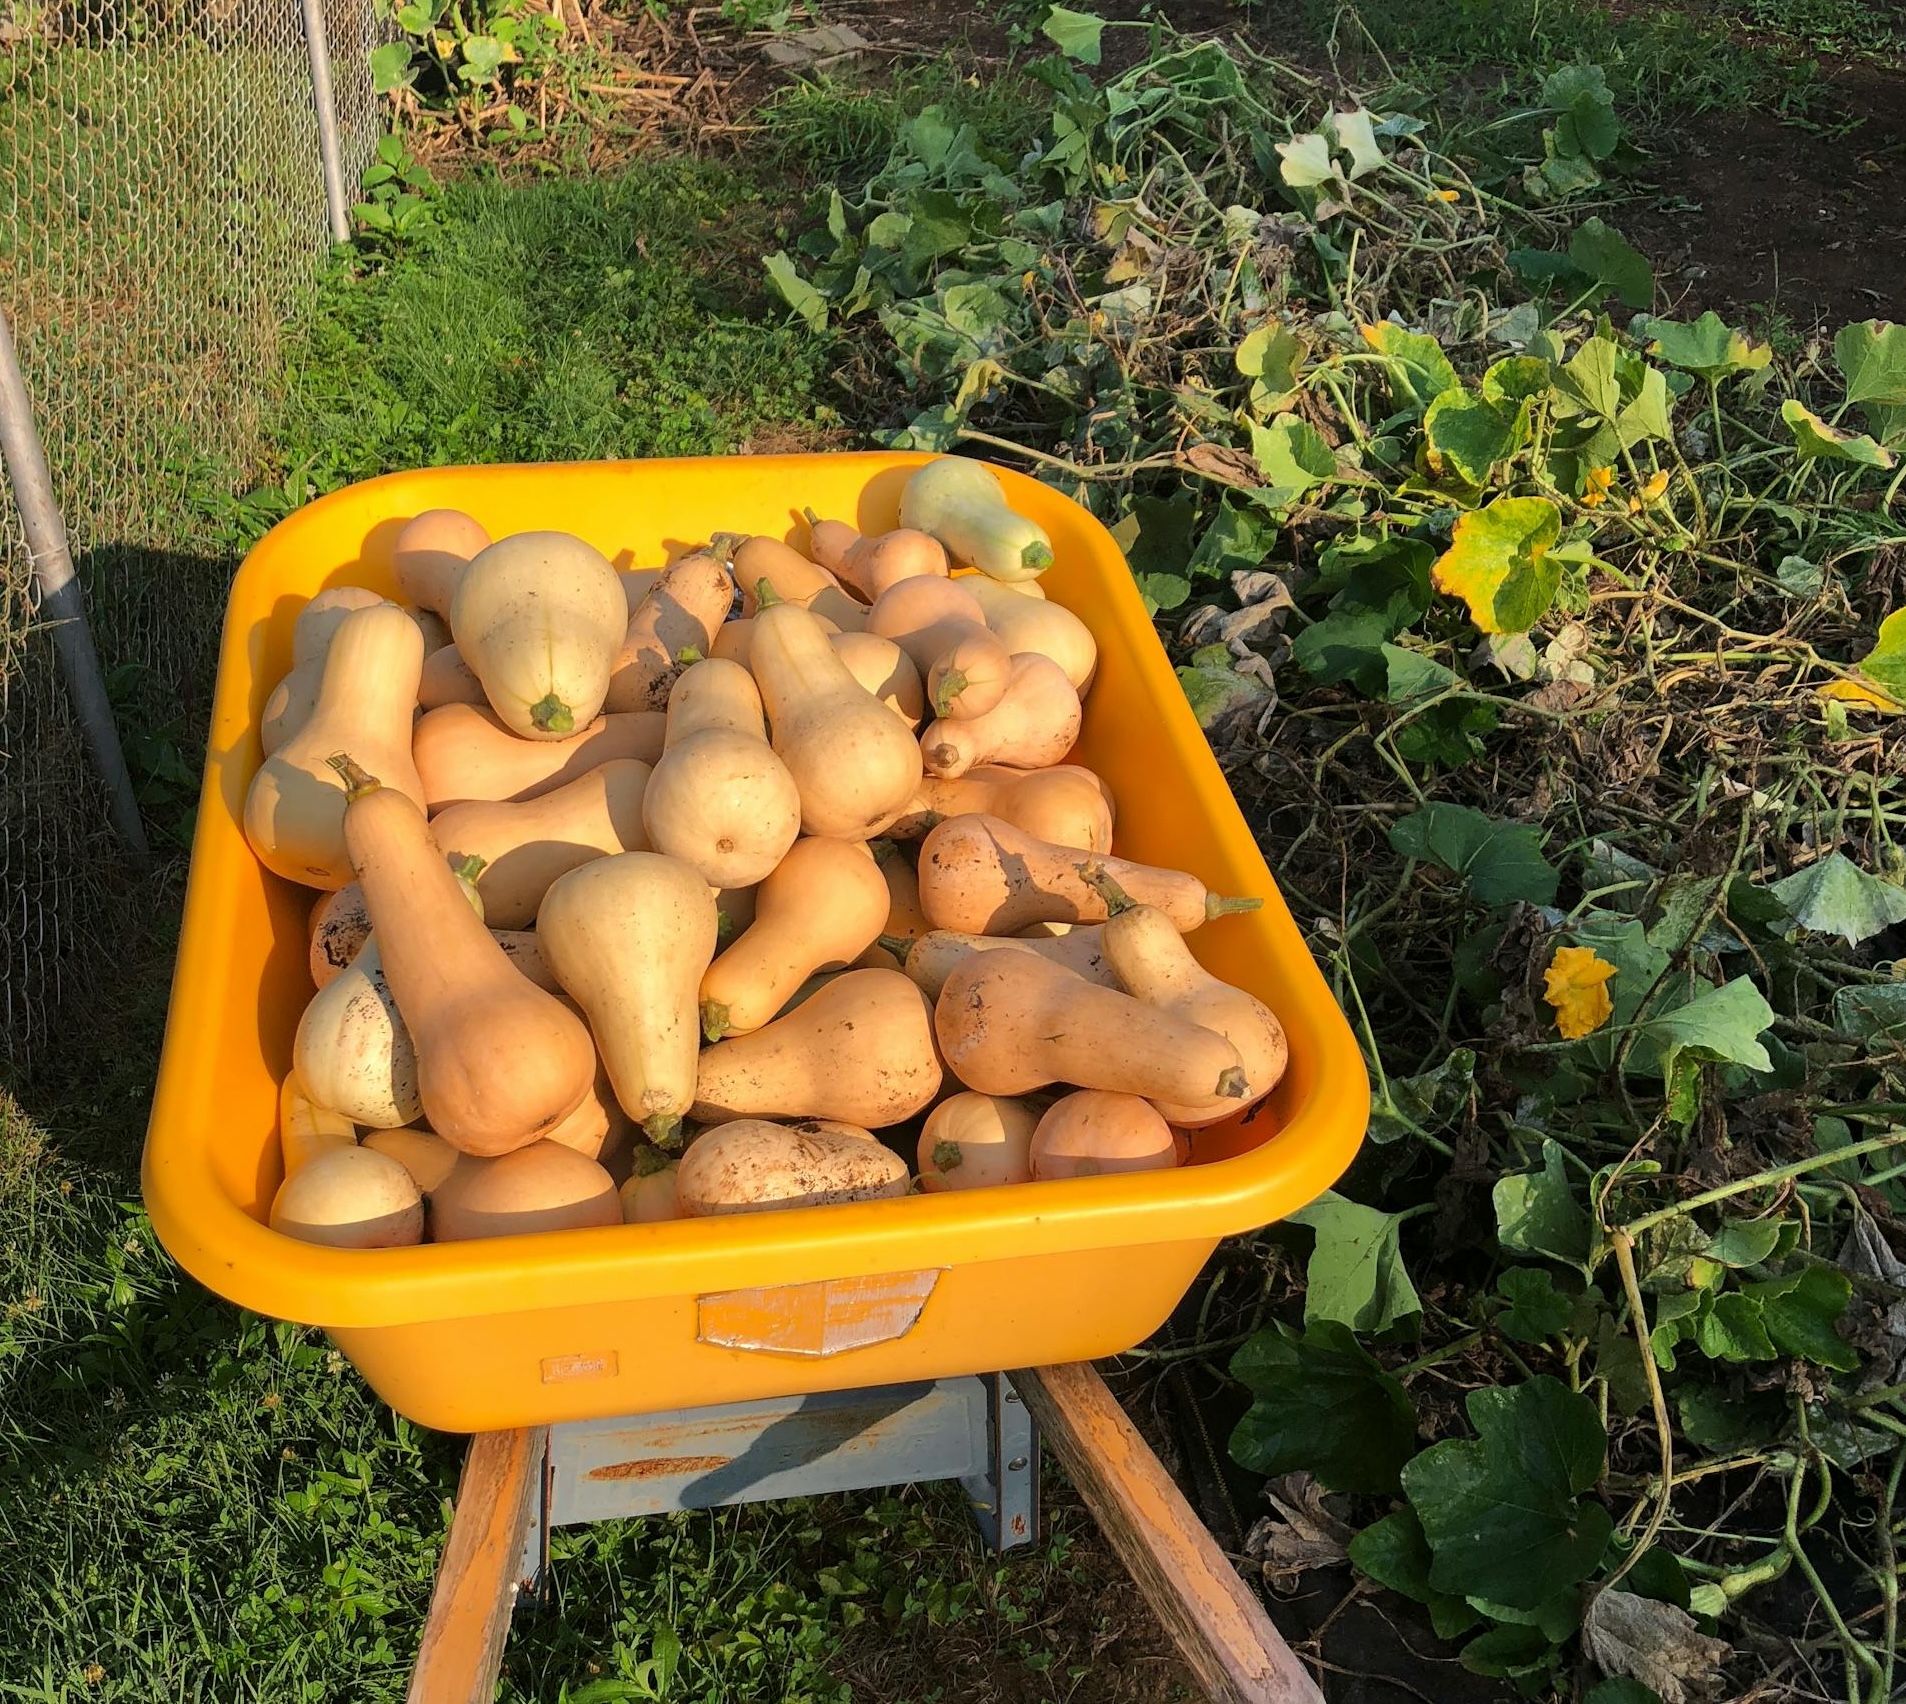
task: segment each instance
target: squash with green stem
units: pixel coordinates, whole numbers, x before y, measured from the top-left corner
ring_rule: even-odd
[[[975,567],[1001,581],[1033,579],[1052,565],[1054,557],[1050,536],[1035,522],[1011,509],[997,475],[979,461],[949,455],[928,463],[910,476],[900,498],[901,526],[921,530],[938,539],[956,562]]]
[[[417,806],[339,753],[331,760],[349,790],[343,830],[352,866],[362,884],[384,973],[415,1047],[419,1098],[430,1128],[467,1153],[495,1156],[535,1142],[576,1109],[594,1080],[596,1060],[587,1029],[566,1006],[518,972],[469,904]]]

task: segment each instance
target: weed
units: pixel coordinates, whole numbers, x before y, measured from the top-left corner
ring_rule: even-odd
[[[1884,61],[1906,53],[1906,19],[1897,8],[1870,0],[1727,0],[1723,11],[1757,31],[1808,51],[1842,57]]]
[[[1900,1335],[1871,1328],[1906,1270],[1878,1228],[1902,1209],[1899,926],[1906,921],[1906,795],[1866,714],[1897,714],[1906,674],[1894,506],[1906,484],[1906,329],[1871,320],[1779,354],[1717,318],[1655,319],[1649,263],[1589,207],[1622,143],[1608,76],[1590,64],[1550,72],[1481,182],[1440,146],[1425,114],[1324,101],[1305,75],[1242,50],[1166,37],[1146,61],[1100,84],[1049,61],[1050,130],[1022,155],[931,107],[900,127],[890,160],[767,269],[796,313],[892,373],[896,445],[1014,455],[1101,514],[1157,611],[1180,610],[1181,676],[1366,1047],[1375,1108],[1368,1147],[1344,1186],[1291,1216],[1307,1264],[1302,1317],[1232,1338],[1234,1374],[1258,1399],[1232,1443],[1240,1462],[1369,1500],[1350,1557],[1368,1578],[1418,1600],[1472,1670],[1561,1691],[1577,1633],[1593,1654],[1649,1623],[1688,1679],[1723,1663],[1722,1618],[1759,1630],[1753,1592],[1791,1565],[1834,1630],[1852,1704],[1893,1696],[1894,1523],[1906,1457]],[[1833,1495],[1862,1498],[1864,1541],[1843,1529],[1831,1581],[1812,1560]],[[1738,1473],[1741,1501],[1710,1521],[1677,1486]],[[1411,1379],[1461,1359],[1466,1418]],[[1432,1264],[1438,1299],[1417,1290],[1405,1245]]]
[[[372,248],[394,249],[415,240],[440,223],[440,190],[435,180],[398,133],[388,133],[378,139],[374,156],[360,180],[364,198],[352,210],[361,238]]]
[[[1741,44],[1713,22],[1678,5],[1612,10],[1599,5],[1553,6],[1541,0],[1304,0],[1312,32],[1354,58],[1371,46],[1414,80],[1433,87],[1443,78],[1458,79],[1448,118],[1458,119],[1474,97],[1463,96],[1463,81],[1511,72],[1540,74],[1570,63],[1600,63],[1622,107],[1643,127],[1655,128],[1676,114],[1738,110],[1755,105],[1802,111],[1815,96],[1815,72],[1765,48]]]
[[[1020,72],[1006,72],[980,79],[962,75],[949,61],[904,70],[876,86],[827,73],[791,82],[764,104],[758,116],[778,154],[809,180],[847,185],[864,180],[889,158],[902,127],[922,109],[932,105],[987,138],[988,145],[1005,158],[1024,150],[1044,127],[1046,90]]]
[[[559,8],[541,9],[521,0],[392,0],[388,14],[401,35],[373,50],[371,57],[375,86],[381,94],[410,90],[460,103],[486,101],[532,83],[549,68],[563,45],[566,27]]]

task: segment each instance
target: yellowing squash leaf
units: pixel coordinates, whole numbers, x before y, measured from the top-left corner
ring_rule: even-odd
[[[1549,610],[1560,582],[1561,563],[1549,553],[1561,533],[1561,513],[1551,501],[1538,497],[1504,497],[1458,518],[1449,549],[1433,564],[1433,581],[1440,591],[1463,598],[1477,627],[1484,633],[1526,633]]]
[[[1557,1029],[1565,1039],[1575,1040],[1594,1032],[1609,1020],[1613,1012],[1612,1000],[1606,984],[1616,973],[1617,967],[1599,958],[1592,949],[1584,947],[1563,947],[1557,950],[1545,974],[1545,996],[1555,1013]]]
[[[1817,689],[1821,698],[1844,703],[1890,715],[1906,714],[1906,706],[1879,689],[1851,679],[1843,679],[1825,683]]]
[[[1780,413],[1793,435],[1798,459],[1829,459],[1882,470],[1892,469],[1898,459],[1869,436],[1841,432],[1792,398],[1782,403]]]

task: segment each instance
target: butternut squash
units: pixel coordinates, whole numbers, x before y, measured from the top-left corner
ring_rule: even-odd
[[[941,821],[957,815],[990,814],[1050,844],[1103,853],[1111,852],[1115,814],[1109,789],[1097,775],[1081,766],[1060,765],[1030,771],[1001,766],[980,766],[955,779],[924,776],[909,809],[888,831],[890,839],[905,841],[920,839]]]
[[[266,756],[275,753],[307,723],[315,709],[322,678],[322,665],[320,661],[295,667],[276,686],[263,707],[259,727],[261,749]]]
[[[1033,578],[1052,565],[1054,558],[1050,538],[1041,526],[1011,509],[998,477],[982,462],[948,455],[918,468],[901,491],[900,524],[930,533],[942,543],[956,562],[978,568],[997,579],[1015,581]]]
[[[869,604],[904,577],[947,576],[950,568],[944,548],[928,534],[905,528],[878,535],[861,535],[845,522],[820,519],[809,509],[810,555]]]
[[[758,883],[778,865],[801,831],[803,804],[793,775],[766,740],[759,695],[746,669],[725,659],[708,659],[682,672],[670,697],[667,743],[651,779],[643,808],[649,842],[659,851],[687,863],[714,889],[740,888]]]
[[[662,711],[678,674],[690,663],[711,654],[714,639],[729,614],[734,598],[734,583],[725,564],[706,547],[684,556],[665,569],[627,620],[616,656],[605,707],[612,712]]]
[[[931,664],[926,679],[927,695],[937,718],[966,719],[983,715],[995,708],[1006,693],[1014,661],[1001,639],[983,626],[969,628]]]
[[[1033,1178],[1042,1181],[1117,1173],[1171,1169],[1180,1163],[1172,1128],[1152,1105],[1136,1095],[1087,1090],[1060,1097],[1041,1117],[1031,1142],[1030,1161]]]
[[[456,586],[470,560],[489,547],[492,541],[486,529],[465,513],[448,509],[425,511],[408,522],[398,534],[393,550],[393,571],[402,599],[449,620]]]
[[[750,666],[753,617],[738,617],[728,621],[715,636],[708,655],[740,663],[745,667]],[[835,623],[822,616],[816,615],[815,619],[831,639],[842,631]]]
[[[893,641],[905,651],[925,680],[938,660],[974,630],[985,631],[984,612],[976,599],[960,583],[945,579],[917,577],[901,581],[881,595],[867,614],[866,630]]]
[[[362,1145],[396,1160],[411,1176],[426,1200],[439,1188],[465,1156],[456,1148],[431,1132],[417,1127],[404,1127],[396,1129],[372,1131]]]
[[[946,577],[950,570],[945,548],[927,533],[911,528],[901,528],[865,539],[850,555],[842,577],[871,602],[900,580],[918,577]]]
[[[889,910],[881,935],[892,943],[911,943],[934,927],[924,911],[915,867],[906,849],[884,840],[870,844],[889,892]]]
[[[1029,770],[1061,763],[1077,740],[1083,718],[1079,698],[1061,667],[1043,654],[1027,653],[1011,658],[1008,684],[1000,700],[985,714],[959,718],[944,718],[929,725],[920,735],[925,772],[944,778],[957,778],[979,764],[1004,764]]]
[[[430,1128],[468,1154],[502,1154],[539,1139],[576,1109],[594,1079],[595,1059],[587,1028],[565,1006],[518,972],[467,903],[418,806],[340,756],[338,769],[352,783],[344,830],[351,861],[362,885],[385,975],[416,1047],[419,1097]]]
[[[759,740],[766,740],[765,714],[759,692],[745,664],[711,657],[682,670],[666,699],[664,750],[685,737],[710,729],[742,733]]]
[[[621,1186],[619,1192],[624,1222],[630,1224],[664,1222],[682,1217],[676,1187],[678,1163],[667,1159],[652,1147],[638,1154],[631,1176]]]
[[[863,535],[848,522],[820,518],[811,507],[803,511],[809,526],[808,558],[837,577],[841,574],[849,555],[863,540]]]
[[[846,968],[881,934],[889,909],[889,891],[879,866],[863,845],[827,839],[802,839],[794,843],[779,864],[756,888],[756,921],[710,965],[700,984],[701,1031],[710,1042],[756,1030],[772,1020],[806,979],[818,971]]]
[[[878,833],[906,808],[920,776],[920,749],[900,721],[855,679],[814,617],[796,604],[775,603],[755,616],[749,661],[771,723],[773,748],[793,777],[802,804],[802,830],[815,836],[861,840]]]
[[[905,959],[905,972],[929,998],[936,1000],[952,970],[971,953],[1001,949],[1033,953],[1102,987],[1121,987],[1104,956],[1101,942],[1102,926],[1080,926],[1056,937],[1042,939],[995,936],[933,929],[912,942]]]
[[[1039,922],[1103,922],[1110,913],[1106,898],[1086,879],[1086,869],[1107,875],[1136,901],[1157,906],[1184,933],[1215,917],[1259,908],[1261,899],[1221,899],[1188,874],[1047,843],[991,815],[950,817],[931,830],[920,847],[919,878],[922,908],[934,927],[988,934],[1017,934]]]
[[[1127,992],[1144,1003],[1224,1035],[1239,1051],[1247,1080],[1243,1099],[1160,1101],[1157,1110],[1173,1125],[1196,1128],[1223,1120],[1266,1096],[1282,1077],[1289,1057],[1285,1034],[1275,1014],[1254,996],[1211,975],[1193,956],[1173,923],[1163,912],[1149,905],[1135,905],[1118,911],[1103,928],[1103,955]]]
[[[1001,581],[974,568],[963,567],[954,571],[953,577],[964,587],[972,591],[983,585],[1017,596],[1046,601],[1049,595],[1038,580]]]
[[[300,1240],[332,1247],[366,1249],[411,1245],[422,1241],[423,1210],[420,1192],[411,1176],[398,1162],[376,1151],[352,1145],[329,1150],[283,1180],[270,1209],[271,1229]]]
[[[1002,581],[971,567],[962,567],[954,571],[953,578],[967,590],[975,590],[983,585],[1017,596],[1039,600],[1047,600],[1049,595],[1037,579],[1013,581]]]
[[[373,936],[366,940],[350,965],[331,978],[306,1007],[295,1033],[292,1071],[313,1103],[359,1126],[394,1128],[412,1123],[422,1115],[416,1054],[411,1034],[399,1012]]]
[[[543,956],[537,934],[532,930],[491,930],[492,935],[516,969],[537,986],[551,993],[560,994],[562,989]]]
[[[354,961],[370,933],[370,922],[360,887],[354,882],[320,896],[310,914],[308,964],[314,986],[321,989]]]
[[[990,951],[973,953],[951,971],[934,1006],[935,1033],[948,1067],[968,1088],[992,1095],[1018,1095],[1054,1082],[1181,1102],[1221,1097],[1240,1103],[1247,1081],[1236,1047],[1213,1031],[1086,980],[1032,952]]]
[[[323,895],[313,907],[309,922],[309,966],[315,987],[322,988],[353,961],[370,935],[371,925],[361,886],[355,882]],[[482,861],[454,857],[450,862],[467,899],[480,919],[484,914],[483,900],[475,884]]]
[[[484,861],[477,883],[488,922],[497,929],[528,929],[548,888],[557,878],[593,858],[650,848],[643,822],[644,799],[652,767],[635,759],[616,759],[553,791],[519,802],[474,801],[437,812],[430,825],[437,842],[452,860],[473,855]]]
[[[901,959],[885,947],[875,944],[865,949],[848,964],[835,969],[815,972],[804,980],[774,1016],[784,1017],[849,970],[879,969],[897,971],[903,968]]]
[[[544,1139],[573,1150],[591,1159],[600,1161],[611,1146],[612,1132],[621,1132],[623,1118],[603,1072],[599,1068],[597,1080],[575,1110],[549,1132]]]
[[[322,662],[345,619],[356,610],[380,606],[391,601],[378,592],[360,586],[340,586],[319,592],[308,601],[295,620],[293,628],[293,668]]]
[[[568,784],[609,761],[630,758],[653,764],[661,754],[666,721],[661,713],[609,714],[566,740],[529,741],[512,736],[490,709],[454,703],[426,712],[416,723],[412,746],[426,804],[433,812],[471,801],[518,802],[538,797]]]
[[[279,1103],[279,1134],[284,1173],[288,1177],[328,1148],[356,1145],[356,1127],[344,1115],[320,1106],[310,1097],[294,1068],[281,1083]]]
[[[919,1188],[928,1193],[1031,1182],[1030,1147],[1039,1116],[1022,1101],[966,1091],[944,1100],[927,1115],[917,1146]]]
[[[858,683],[890,709],[912,733],[925,715],[925,692],[921,678],[910,658],[892,641],[864,631],[830,635],[832,645]]]
[[[777,1210],[905,1195],[909,1181],[905,1162],[881,1144],[813,1126],[792,1128],[752,1117],[729,1122],[698,1137],[681,1158],[676,1174],[676,1199],[683,1216],[692,1217]]]
[[[778,540],[757,535],[738,542],[733,553],[734,576],[742,592],[741,615],[751,617],[759,612],[761,587],[766,585],[777,599],[797,604],[834,623],[843,632],[865,627],[866,607],[843,590],[833,574]]]
[[[873,1132],[863,1127],[842,1120],[814,1117],[793,1121],[784,1127],[797,1134],[816,1132],[824,1132],[863,1142],[877,1143],[879,1139]]]
[[[735,578],[741,594],[741,616],[752,617],[758,609],[758,588],[764,580],[778,599],[804,605],[819,592],[841,587],[835,574],[781,541],[764,535],[721,535],[716,546],[729,545]]]
[[[357,608],[372,607],[387,601],[379,594],[365,588],[346,586],[317,593],[299,614],[293,628],[293,667],[266,701],[260,720],[261,747],[267,756],[277,751],[306,724],[316,707],[326,657],[332,639],[344,617]]]
[[[520,737],[539,740],[564,739],[587,727],[601,711],[629,620],[619,578],[609,561],[584,541],[566,533],[548,531],[513,534],[477,554],[458,580],[449,616],[454,641],[502,723]]]
[[[245,827],[249,842],[267,868],[288,879],[324,889],[343,887],[352,877],[344,843],[345,789],[327,759],[342,748],[362,753],[391,777],[390,789],[422,806],[425,790],[410,754],[411,722],[422,664],[422,635],[414,621],[396,605],[380,604],[350,611],[338,627],[326,655],[318,703],[309,721],[279,750],[266,758],[253,778],[246,798]]]
[[[433,1239],[441,1243],[621,1224],[622,1214],[615,1183],[599,1163],[554,1142],[539,1141],[496,1158],[463,1161],[438,1188],[429,1203]]]
[[[655,1142],[673,1143],[696,1092],[699,983],[716,949],[716,895],[689,864],[657,853],[633,852],[592,861],[558,880],[544,897],[536,931],[550,968],[586,1014],[620,1106]]]
[[[987,623],[1011,654],[1041,653],[1057,663],[1082,699],[1087,692],[1096,671],[1097,644],[1089,628],[1070,610],[1045,598],[1034,581],[1011,586],[980,574],[959,582],[981,605]]]
[[[789,1014],[752,1033],[720,1041],[700,1054],[692,1116],[702,1124],[761,1117],[840,1119],[873,1130],[898,1122],[931,1105],[942,1081],[928,1005],[920,991],[899,972],[860,969],[840,975]]]
[[[425,711],[454,703],[488,707],[488,700],[481,682],[463,658],[461,651],[453,642],[425,657],[420,680],[418,703]]]

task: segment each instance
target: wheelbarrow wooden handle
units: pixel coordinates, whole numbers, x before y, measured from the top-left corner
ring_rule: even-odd
[[[467,1451],[446,1547],[441,1558],[417,1660],[407,1694],[408,1704],[492,1704],[511,1618],[536,1475],[541,1471],[548,1435],[545,1427],[475,1434]]]
[[[1077,1363],[1012,1372],[1012,1383],[1106,1537],[1213,1704],[1323,1704],[1323,1695],[1130,1420],[1093,1366]]]
[[[1013,1385],[1114,1549],[1213,1704],[1324,1704],[1322,1694],[1094,1369],[1086,1363],[1014,1372]],[[515,1595],[535,1476],[546,1454],[547,1428],[479,1434],[471,1440],[407,1704],[488,1704],[493,1699]]]

